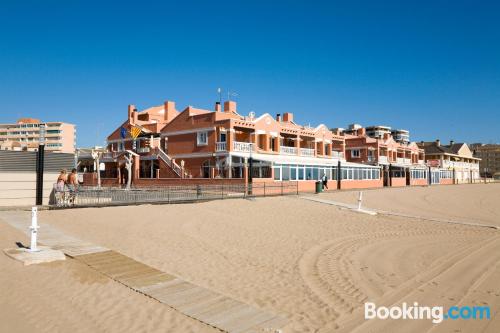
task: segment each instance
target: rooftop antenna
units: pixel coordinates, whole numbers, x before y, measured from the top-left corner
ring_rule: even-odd
[[[218,88],[217,91],[219,95],[219,104],[223,103],[222,102],[222,89],[220,88]]]

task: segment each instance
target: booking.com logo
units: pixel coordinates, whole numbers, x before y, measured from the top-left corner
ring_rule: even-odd
[[[456,320],[461,319],[467,320],[472,319],[490,319],[490,306],[452,306],[445,312],[443,306],[435,306],[431,307],[427,306],[421,306],[415,301],[412,306],[405,303],[403,303],[399,306],[386,307],[382,306],[377,307],[375,303],[367,302],[365,305],[365,319],[398,319],[421,320],[425,319],[432,320],[433,323],[441,323],[443,320],[448,319]]]

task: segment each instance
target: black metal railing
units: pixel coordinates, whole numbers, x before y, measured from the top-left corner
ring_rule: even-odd
[[[81,207],[102,206],[125,205],[152,203],[169,203],[190,202],[221,199],[275,196],[284,195],[299,194],[298,182],[276,182],[277,183],[239,184],[201,185],[165,186],[140,187],[125,189],[117,187],[87,187],[81,186],[75,191],[71,193],[68,189],[54,193],[55,198],[53,205],[57,207]]]

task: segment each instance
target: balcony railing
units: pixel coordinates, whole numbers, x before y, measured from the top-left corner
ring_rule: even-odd
[[[425,164],[424,160],[418,160],[418,164],[423,165]]]
[[[344,153],[342,152],[332,150],[332,155],[330,155],[334,158],[338,158],[343,159],[344,157]]]
[[[253,149],[253,145],[252,143],[240,142],[236,141],[234,142],[233,143],[233,151],[242,152],[251,152]]]
[[[151,151],[150,147],[141,147],[137,149],[137,153],[149,153]]]
[[[410,165],[411,163],[411,159],[409,158],[402,158],[398,157],[396,160],[397,165],[398,164],[405,165]]]
[[[314,156],[315,149],[314,151],[314,149],[304,148],[300,148],[300,155],[303,156]]]
[[[225,142],[216,142],[216,152],[227,151],[227,143]]]
[[[297,155],[297,148],[293,147],[285,146],[280,146],[280,151],[282,154],[289,155]]]
[[[378,161],[381,164],[388,164],[388,160],[387,156],[379,156]]]

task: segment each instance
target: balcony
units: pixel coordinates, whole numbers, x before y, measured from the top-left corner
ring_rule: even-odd
[[[314,149],[304,148],[300,148],[300,155],[303,156],[314,157],[315,155],[315,151]]]
[[[216,152],[220,152],[227,151],[227,143],[225,142],[216,142]]]
[[[379,156],[378,160],[379,164],[389,164],[387,156]]]
[[[397,164],[404,165],[411,165],[412,163],[411,164],[411,159],[409,158],[405,158],[397,157],[396,162]]]
[[[141,147],[137,149],[137,153],[149,153],[151,151],[150,147]]]
[[[252,143],[240,142],[237,141],[233,142],[233,151],[238,152],[243,152],[250,153],[253,149],[253,145]]]
[[[344,153],[342,152],[337,151],[333,150],[332,151],[331,157],[335,158],[344,159]]]
[[[297,148],[293,147],[285,146],[280,146],[280,152],[285,155],[297,155]]]

